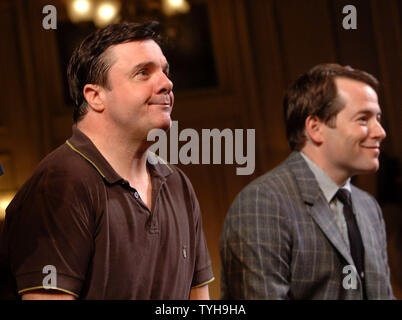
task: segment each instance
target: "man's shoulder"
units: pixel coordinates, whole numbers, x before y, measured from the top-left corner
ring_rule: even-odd
[[[18,191],[7,209],[8,212],[19,212],[24,206],[25,210],[39,201],[45,201],[44,206],[52,206],[57,205],[60,209],[64,205],[76,207],[84,203],[86,204],[95,196],[99,194],[99,188],[101,177],[91,166],[86,160],[71,150],[66,144],[60,146],[44,157],[35,169],[33,173]]]
[[[287,159],[275,167],[264,174],[258,177],[249,183],[241,192],[246,192],[251,190],[260,189],[266,190],[267,192],[280,193],[287,192],[289,188],[293,188],[296,184],[296,180],[294,174],[288,164]]]
[[[268,213],[274,213],[279,216],[288,217],[299,212],[304,211],[304,204],[306,196],[315,197],[318,193],[318,186],[313,174],[299,152],[292,152],[287,158],[272,169],[252,181],[238,193],[233,202],[230,211],[255,210],[261,214]]]
[[[368,192],[358,187],[354,184],[351,183],[350,185],[353,193],[359,196],[360,197],[374,199],[373,195],[372,195]]]
[[[351,183],[351,188],[353,200],[354,203],[358,205],[365,205],[368,207],[374,208],[375,207],[379,207],[378,203],[374,196],[372,195],[368,192],[352,184]]]
[[[253,210],[260,213],[269,212],[275,212],[279,215],[288,216],[288,207],[290,202],[299,203],[301,196],[294,174],[287,161],[287,159],[277,166],[272,169],[261,176],[252,181],[238,193],[233,202],[229,211],[232,212],[237,212],[240,210]]]
[[[72,180],[76,179],[80,181],[91,176],[96,177],[100,175],[92,168],[91,164],[80,155],[75,152],[65,143],[64,143],[47,155],[42,160],[38,165],[34,172],[34,175],[43,174],[63,174],[65,179]]]
[[[21,191],[28,189],[35,188],[35,191],[51,192],[61,188],[67,188],[73,190],[85,185],[89,185],[100,179],[100,175],[91,166],[89,162],[75,152],[73,152],[65,143],[51,152],[41,160],[32,174],[21,188]]]

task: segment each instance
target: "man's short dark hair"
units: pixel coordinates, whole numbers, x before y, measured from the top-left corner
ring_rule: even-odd
[[[321,64],[314,67],[306,73],[301,75],[289,88],[286,93],[284,101],[284,112],[287,138],[291,149],[300,151],[303,147],[306,141],[305,130],[305,122],[308,116],[315,116],[331,127],[335,127],[335,122],[336,116],[344,107],[344,102],[339,98],[335,82],[335,78],[342,77],[351,79],[366,83],[370,86],[378,93],[379,82],[375,77],[370,74],[360,70],[354,69],[349,66],[343,66],[336,64]]]
[[[80,46],[75,49],[69,62],[67,70],[67,74],[70,92],[71,97],[74,103],[74,111],[73,115],[74,123],[78,121],[87,113],[88,107],[87,103],[83,95],[83,89],[86,84],[96,84],[108,88],[108,80],[107,75],[111,65],[111,61],[105,52],[110,46],[122,43],[133,41],[146,40],[150,39],[155,41],[159,45],[161,45],[161,37],[159,33],[159,23],[154,21],[143,23],[132,23],[126,22],[109,25],[92,33],[84,39]]]

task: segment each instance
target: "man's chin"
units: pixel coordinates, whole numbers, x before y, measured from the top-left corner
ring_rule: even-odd
[[[154,124],[154,128],[156,129],[160,129],[166,131],[167,131],[171,128],[172,122],[170,118],[170,117],[167,119],[163,119]]]
[[[376,161],[372,161],[372,163],[364,163],[366,164],[361,166],[356,170],[356,174],[368,174],[377,172],[379,168],[379,162],[378,160]]]
[[[161,129],[167,132],[169,129],[170,131],[170,129],[172,125],[172,121],[170,119],[167,121],[163,124],[162,123]]]

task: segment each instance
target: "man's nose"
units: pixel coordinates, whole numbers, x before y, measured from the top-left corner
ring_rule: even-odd
[[[373,132],[374,138],[379,139],[380,141],[386,138],[386,132],[382,125],[381,124],[378,120],[376,120],[374,125]]]
[[[169,78],[164,72],[161,72],[161,74],[158,80],[158,92],[159,94],[164,93],[168,94],[169,93],[172,91],[173,87],[173,83]]]

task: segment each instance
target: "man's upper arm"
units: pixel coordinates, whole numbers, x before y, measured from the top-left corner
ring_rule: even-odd
[[[35,291],[24,293],[22,295],[22,300],[75,300],[76,298],[74,295],[66,293],[55,291],[57,290],[48,290],[50,291],[42,290],[35,290]]]
[[[194,238],[195,244],[194,251],[195,261],[193,277],[191,285],[192,286],[191,290],[199,291],[197,290],[202,287],[208,288],[207,284],[211,283],[215,279],[213,275],[210,256],[203,230],[202,216],[200,207],[194,190],[188,178],[177,168],[176,168],[183,179],[188,192],[186,201],[190,200],[191,207],[189,207],[189,211],[191,211],[192,219],[194,226]]]
[[[16,280],[18,294],[25,294],[25,299],[31,293],[39,293],[36,291],[47,286],[56,288],[56,293],[72,295],[78,297],[82,287],[90,257],[93,241],[91,220],[83,205],[78,202],[67,201],[62,194],[48,190],[38,189],[24,196],[24,201],[20,201],[18,207],[12,207],[7,209],[11,222],[8,237],[9,264]],[[75,192],[69,189],[64,192]],[[46,295],[51,292],[45,290]]]
[[[243,190],[237,197],[226,218],[221,239],[220,247],[222,262],[222,286],[224,299],[287,299],[289,290],[290,266],[290,227],[289,222],[282,212],[276,195],[269,192],[264,185],[255,184]]]
[[[382,246],[383,262],[385,266],[385,269],[386,275],[385,275],[387,283],[386,284],[390,299],[395,299],[395,298],[391,284],[390,277],[390,270],[388,262],[387,246],[387,242],[386,229],[385,222],[383,218],[382,211],[377,201],[373,198],[373,200],[377,209],[378,214],[381,226],[381,229],[379,230],[381,239]]]
[[[209,294],[209,289],[208,285],[203,285],[203,286],[191,288],[190,293],[189,299],[192,300],[208,300],[210,299]]]

